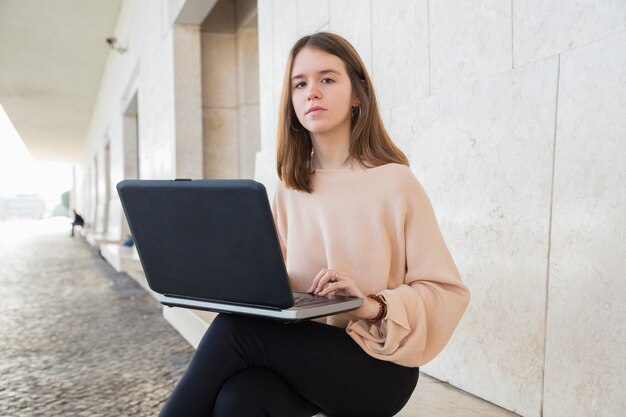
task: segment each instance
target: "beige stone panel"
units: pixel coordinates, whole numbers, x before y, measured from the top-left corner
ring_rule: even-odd
[[[202,157],[203,138],[202,131],[202,96],[201,92],[202,78],[200,39],[201,34],[197,26],[177,25],[174,28],[174,69],[175,75],[174,79],[175,99],[175,177],[180,178],[202,178]]]
[[[471,290],[472,298],[466,314],[447,347],[437,358],[423,368],[428,373],[487,400],[528,417],[539,417],[541,406],[545,325],[546,287],[553,142],[555,123],[558,61],[551,58],[501,74],[392,110],[392,136],[409,157],[413,170],[430,196],[444,236],[464,280]]]
[[[310,34],[322,30],[323,27],[329,23],[329,0],[318,0],[314,1],[308,0],[296,0],[298,31],[301,36]]]
[[[278,110],[281,96],[285,71],[289,53],[294,44],[302,35],[298,32],[296,2],[292,0],[275,0],[273,3],[273,55],[274,99],[274,127],[276,127]],[[275,136],[272,142],[275,143]]]
[[[430,39],[430,64],[431,92],[436,93],[442,89],[460,85],[498,73],[512,68],[511,13],[511,2],[498,0],[484,0],[478,3],[461,0],[429,1]]]
[[[620,417],[626,414],[626,397],[623,392],[626,385],[626,289],[625,281],[626,261],[626,83],[626,33],[561,55],[560,69],[552,234],[549,279],[549,307],[548,311],[544,417],[588,416],[593,417]]]
[[[238,104],[259,104],[259,75],[258,30],[253,28],[238,29],[237,36],[237,56],[238,78]]]
[[[145,52],[142,62],[141,71],[138,81],[138,140],[139,178],[148,179],[175,178],[175,117],[174,94],[173,31],[170,31],[163,40],[160,48],[153,44],[154,49]]]
[[[372,72],[372,25],[371,6],[370,2],[365,2],[361,0],[330,0],[330,30],[346,38],[355,48],[361,57],[369,72]]]
[[[513,2],[513,61],[515,66],[556,54],[588,44],[625,31],[626,13],[626,2],[619,0],[556,0],[552,1],[532,0],[514,1]]]
[[[141,113],[139,116],[140,131],[139,136],[139,178],[144,179],[165,179],[175,177],[175,139],[174,108],[171,104],[161,111],[156,111],[153,113],[146,111],[144,118]]]
[[[276,141],[276,114],[274,101],[275,95],[275,88],[279,88],[280,83],[275,86],[275,77],[273,62],[274,57],[273,52],[273,4],[270,0],[259,0],[257,6],[259,27],[258,37],[259,35],[259,97],[261,118],[260,123],[262,148],[273,147]]]
[[[428,23],[428,7],[427,0],[406,0],[394,1],[392,8],[387,0],[372,0],[372,39],[373,67],[372,76],[381,109],[390,109],[428,95],[429,91]],[[409,24],[397,24],[400,22],[412,22]]]
[[[238,113],[239,127],[238,125],[239,147],[239,177],[254,179],[255,171],[255,164],[256,154],[260,149],[259,105],[245,105],[238,108]]]
[[[297,2],[292,0],[274,0],[272,9],[273,17],[273,29],[274,57],[277,61],[276,68],[280,70],[281,76],[290,50],[295,42],[302,35],[298,32],[297,7]]]
[[[204,111],[204,178],[210,179],[233,178],[238,178],[238,160],[237,113],[237,109],[221,108],[205,108]]]
[[[122,157],[124,162],[123,167],[123,178],[131,178],[135,179],[138,178],[138,138],[137,134],[138,128],[138,122],[137,115],[131,115],[123,115],[123,155]]]
[[[235,107],[237,104],[237,61],[236,34],[202,33],[202,99],[204,107]]]

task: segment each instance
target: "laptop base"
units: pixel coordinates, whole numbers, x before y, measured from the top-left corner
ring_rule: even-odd
[[[198,300],[157,294],[157,298],[160,303],[169,307],[178,307],[232,314],[237,314],[268,318],[288,322],[294,322],[338,314],[359,308],[364,303],[362,299],[355,297],[331,296],[327,297],[324,303],[319,304],[319,306],[308,306],[301,308],[295,306],[288,309],[272,309],[255,306]],[[307,298],[321,298],[310,294],[304,293],[294,292],[294,297]]]

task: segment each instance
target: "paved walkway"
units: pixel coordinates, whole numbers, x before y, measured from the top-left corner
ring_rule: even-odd
[[[69,238],[68,219],[53,219],[37,222],[0,222],[0,417],[69,416],[155,416],[169,393],[181,375],[193,352],[191,346],[162,318],[160,305],[127,275],[116,273],[84,240]]]

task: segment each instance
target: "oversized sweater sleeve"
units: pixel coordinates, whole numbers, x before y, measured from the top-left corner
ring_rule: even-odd
[[[386,317],[374,326],[363,320],[350,322],[346,331],[367,353],[376,358],[393,362],[405,366],[415,367],[420,366],[433,359],[445,346],[461,318],[469,301],[469,292],[462,282],[458,271],[442,236],[431,204],[423,188],[412,174],[406,183],[406,201],[404,205],[404,221],[406,268],[403,284],[379,292],[386,298],[388,306]]]

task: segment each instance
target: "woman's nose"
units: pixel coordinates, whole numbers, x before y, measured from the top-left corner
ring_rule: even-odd
[[[307,93],[307,99],[310,100],[314,99],[318,99],[321,97],[321,93],[319,89],[315,86],[313,85],[312,84]]]

